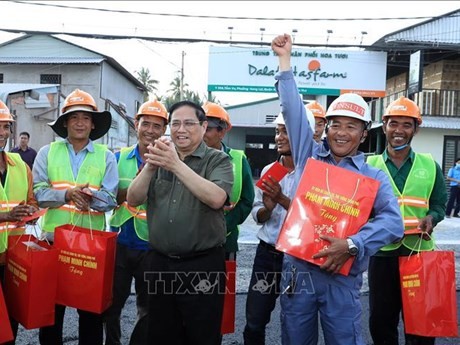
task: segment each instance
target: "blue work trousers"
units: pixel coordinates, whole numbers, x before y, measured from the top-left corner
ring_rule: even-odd
[[[360,293],[361,277],[355,276],[339,277],[322,270],[318,266],[285,254],[283,264],[281,287],[282,294],[280,298],[281,310],[282,345],[316,345],[318,341],[318,314],[322,327],[326,345],[364,345],[361,327],[361,310]]]

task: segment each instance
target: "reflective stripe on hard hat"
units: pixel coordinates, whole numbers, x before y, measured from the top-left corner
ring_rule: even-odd
[[[135,119],[143,115],[156,116],[160,117],[166,120],[167,121],[168,120],[168,116],[167,111],[164,105],[157,100],[152,100],[154,101],[148,101],[144,103],[140,106],[139,110],[135,117]]]
[[[331,103],[326,113],[326,119],[336,116],[341,116],[353,118],[363,121],[367,124],[371,123],[371,120],[369,107],[362,97],[360,95],[352,93],[346,93],[341,95]]]
[[[420,125],[422,124],[422,120],[419,108],[415,102],[403,96],[390,103],[386,109],[383,117],[384,121],[387,117],[394,116],[403,116],[410,117],[416,119],[418,124]]]

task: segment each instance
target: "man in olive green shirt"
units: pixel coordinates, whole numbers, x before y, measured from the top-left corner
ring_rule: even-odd
[[[171,140],[163,137],[148,147],[145,167],[133,181],[128,190],[127,199],[129,205],[136,206],[147,202],[147,221],[149,225],[149,241],[151,245],[151,271],[148,275],[150,297],[149,304],[149,331],[148,342],[162,344],[189,344],[212,345],[219,343],[225,285],[225,255],[224,248],[226,229],[223,208],[228,202],[233,182],[232,166],[228,156],[223,152],[207,147],[203,140],[207,125],[205,111],[198,105],[188,101],[182,101],[173,105],[169,110],[169,124],[171,131]]]

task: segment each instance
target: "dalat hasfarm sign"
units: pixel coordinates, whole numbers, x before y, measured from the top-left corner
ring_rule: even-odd
[[[335,96],[347,92],[354,92],[366,97],[384,97],[386,84],[386,67],[387,59],[386,52],[325,50],[307,49],[293,49],[291,59],[292,68],[297,85],[301,94],[329,95]],[[209,53],[208,91],[216,91],[270,93],[276,92],[274,86],[275,81],[274,76],[278,71],[278,59],[275,54],[270,48],[238,47],[219,47],[211,46]]]

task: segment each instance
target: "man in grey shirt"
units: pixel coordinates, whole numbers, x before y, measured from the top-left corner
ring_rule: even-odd
[[[233,182],[232,166],[228,156],[223,152],[207,147],[203,140],[207,124],[204,110],[197,104],[187,101],[175,103],[169,110],[169,124],[171,131],[171,139],[163,138],[156,140],[154,145],[149,145],[144,167],[129,187],[127,197],[128,204],[135,207],[147,201],[147,220],[149,227],[149,241],[152,248],[151,257],[151,271],[148,275],[150,296],[149,305],[149,341],[161,344],[220,344],[220,332],[225,284],[225,264],[224,247],[226,231],[223,207],[228,202]]]

